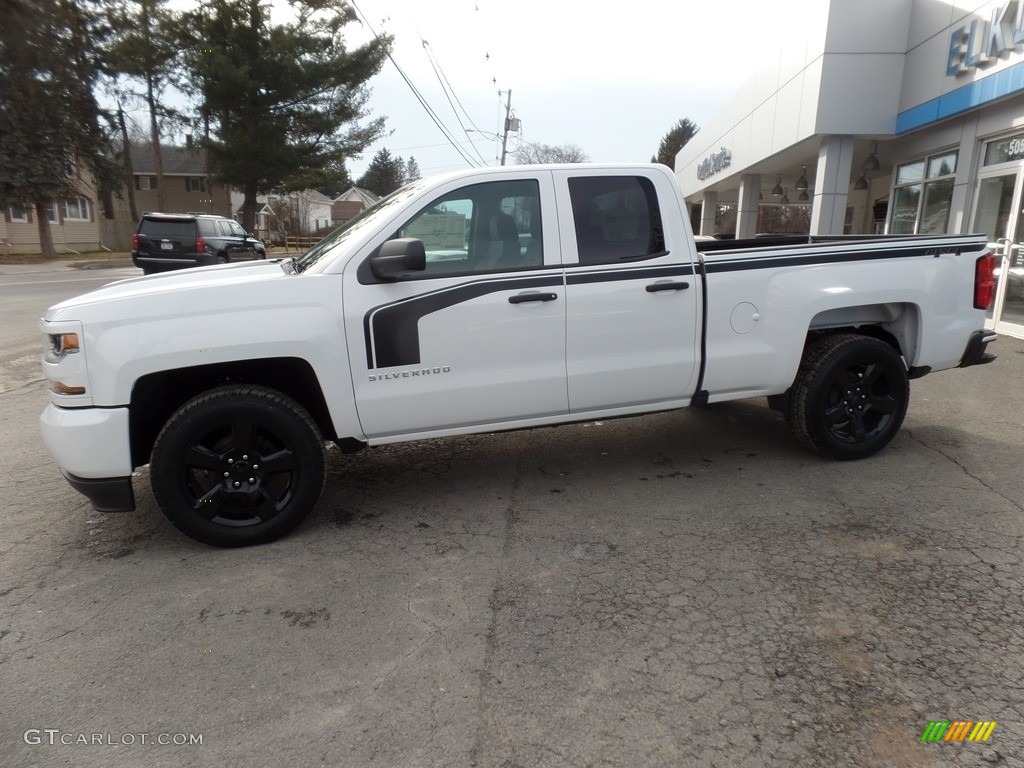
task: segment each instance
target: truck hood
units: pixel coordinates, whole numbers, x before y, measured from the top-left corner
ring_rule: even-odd
[[[88,293],[68,299],[50,307],[43,316],[47,321],[69,316],[68,310],[80,310],[94,304],[133,299],[154,300],[172,298],[175,294],[201,292],[206,300],[212,300],[215,295],[228,293],[233,294],[257,284],[302,277],[287,273],[280,260],[273,260],[184,269],[171,272],[116,281]]]

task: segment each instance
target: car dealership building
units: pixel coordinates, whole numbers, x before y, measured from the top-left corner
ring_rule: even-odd
[[[1024,0],[827,0],[816,7],[784,49],[759,69],[677,155],[675,172],[699,234],[744,238],[767,232],[800,232],[814,235],[865,234],[986,233],[1002,254],[999,292],[991,321],[998,330],[1024,337],[1024,5]]]

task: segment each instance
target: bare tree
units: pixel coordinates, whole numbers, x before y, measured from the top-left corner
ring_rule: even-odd
[[[589,158],[583,150],[577,145],[571,144],[555,146],[543,144],[525,143],[524,145],[514,153],[517,163],[521,165],[569,163],[584,163],[589,162]]]

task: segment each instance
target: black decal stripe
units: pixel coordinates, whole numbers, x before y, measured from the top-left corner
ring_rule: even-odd
[[[376,307],[364,316],[364,329],[367,351],[368,369],[413,365],[421,363],[418,329],[418,323],[421,318],[434,312],[486,295],[506,290],[563,286],[561,272],[552,274],[478,281],[452,286]]]
[[[572,272],[567,274],[567,281],[568,285],[588,284],[602,282],[614,282],[628,280],[652,279],[692,275],[694,270],[691,264],[675,264],[666,266],[641,268],[637,269],[617,269],[583,272]]]
[[[916,247],[898,249],[830,252],[822,253],[806,253],[783,256],[774,255],[759,258],[716,260],[712,257],[707,259],[706,266],[707,273],[715,273],[799,266],[818,265],[901,258],[936,257],[950,250],[932,247],[925,248]]]

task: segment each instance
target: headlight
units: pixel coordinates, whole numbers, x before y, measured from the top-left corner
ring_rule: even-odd
[[[40,324],[44,335],[46,347],[42,362],[43,373],[48,381],[53,403],[60,406],[69,407],[89,405],[86,399],[90,390],[88,380],[86,360],[85,339],[80,323],[72,321],[51,322],[44,319]]]
[[[57,334],[49,334],[50,346],[50,355],[55,360],[60,360],[69,354],[79,352],[80,348],[79,337],[77,333],[59,333]]]

